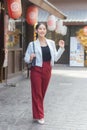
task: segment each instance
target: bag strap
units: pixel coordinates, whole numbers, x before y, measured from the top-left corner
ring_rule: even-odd
[[[33,50],[35,54],[35,46],[33,41]]]

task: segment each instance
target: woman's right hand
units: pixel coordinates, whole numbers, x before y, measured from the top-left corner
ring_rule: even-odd
[[[59,46],[62,48],[64,48],[65,44],[64,40],[59,40]]]
[[[36,58],[36,56],[33,52],[30,56],[30,61],[32,61],[35,56]]]

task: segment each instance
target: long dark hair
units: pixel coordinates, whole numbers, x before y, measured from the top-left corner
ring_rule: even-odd
[[[38,29],[41,24],[43,24],[46,28],[47,30],[47,24],[43,22],[41,22],[37,24],[36,27],[36,31]]]
[[[44,22],[39,22],[36,26],[36,31],[38,29],[41,24],[43,24],[46,28],[47,30],[47,24]],[[36,32],[36,38],[38,38],[38,34]]]

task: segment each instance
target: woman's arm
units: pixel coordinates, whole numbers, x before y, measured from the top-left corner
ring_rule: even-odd
[[[29,43],[29,44],[25,53],[24,61],[27,63],[30,63],[33,59],[35,56],[34,50],[32,49],[34,49],[33,46],[33,42]]]
[[[58,44],[59,44],[59,47],[58,52],[54,43],[54,54],[55,52],[54,57],[55,61],[58,61],[63,53],[65,49],[64,46],[65,46],[65,42],[62,40],[60,40]]]
[[[30,46],[29,44],[25,53],[24,61],[27,63],[31,62],[30,61]]]

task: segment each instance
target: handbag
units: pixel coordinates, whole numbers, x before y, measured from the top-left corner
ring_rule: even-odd
[[[32,66],[35,66],[36,64],[36,57],[34,57],[32,61],[29,63],[28,64],[28,69],[30,70]],[[33,45],[33,51],[35,54],[35,49],[34,42],[32,43]]]

